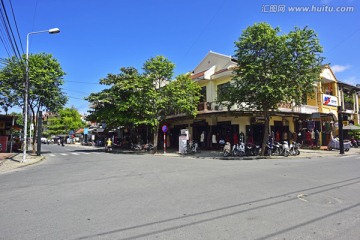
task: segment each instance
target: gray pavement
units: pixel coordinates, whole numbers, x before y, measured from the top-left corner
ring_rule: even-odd
[[[222,151],[204,150],[199,153],[190,154],[184,155],[179,153],[173,149],[169,149],[165,154],[161,149],[154,155],[157,156],[180,157],[189,158],[201,158],[223,160],[244,160],[271,159],[276,159],[281,158],[285,159],[302,158],[322,157],[354,155],[360,155],[360,148],[352,148],[344,154],[340,154],[338,150],[332,150],[332,151],[316,149],[300,149],[301,154],[298,156],[290,156],[287,158],[280,156],[265,157],[255,156],[233,157],[234,156],[224,157],[223,158]],[[24,167],[35,164],[45,159],[44,155],[39,156],[29,153],[27,154],[27,158],[26,162],[22,162],[23,154],[21,153],[15,153],[11,154],[7,153],[0,153],[0,173],[8,172],[18,168]],[[114,150],[114,154],[151,154],[149,153],[140,152],[136,152],[129,150],[124,150],[118,149]],[[95,149],[102,150],[104,147],[89,146],[85,146],[78,144],[66,144],[67,147],[80,147],[84,149]]]
[[[1,210],[0,225],[1,239],[128,239],[167,240],[188,239],[196,240],[241,239],[292,239],[351,240],[360,239],[359,225],[360,221],[360,175],[360,157],[354,150],[342,156],[335,152],[328,152],[320,157],[304,152],[303,157],[274,158],[250,161],[227,161],[210,158],[193,158],[197,155],[181,157],[172,152],[168,155],[132,154],[104,154],[100,148],[91,148],[50,145],[42,148],[47,161],[6,174],[0,174],[0,200]]]

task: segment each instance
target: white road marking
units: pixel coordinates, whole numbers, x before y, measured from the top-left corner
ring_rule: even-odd
[[[60,153],[61,155],[65,156],[69,155],[65,153]]]
[[[81,155],[78,153],[72,153],[70,154],[77,155]]]

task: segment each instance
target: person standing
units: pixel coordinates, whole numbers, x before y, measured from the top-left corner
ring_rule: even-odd
[[[217,137],[215,133],[213,133],[212,136],[212,144],[213,148],[215,148],[216,150],[217,146]]]
[[[205,136],[205,132],[203,130],[200,136],[200,141],[201,147],[204,147]]]
[[[319,131],[317,130],[315,130],[315,134],[314,143],[316,147],[318,147],[319,141]]]

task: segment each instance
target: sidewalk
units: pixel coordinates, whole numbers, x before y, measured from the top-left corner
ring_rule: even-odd
[[[325,158],[328,156],[340,156],[338,157],[351,155],[358,156],[360,155],[360,148],[352,148],[344,154],[340,154],[340,150],[332,150],[332,151],[316,149],[300,149],[300,155],[296,156],[282,157],[284,156],[271,156],[273,157],[265,156],[252,156],[236,157],[232,156],[226,157],[223,156],[222,151],[218,150],[217,151],[211,150],[206,150],[199,153],[183,155],[174,150],[167,151],[166,156],[176,156],[194,158],[206,158],[222,160],[253,160],[260,159],[283,158],[283,159],[302,158],[323,157]],[[163,150],[159,150],[155,155],[164,156]]]
[[[0,153],[0,174],[6,172],[11,171],[11,170],[23,167],[37,163],[41,161],[45,158],[44,156],[40,156],[34,155],[31,153],[27,153],[25,162],[22,162],[23,154],[24,153]]]
[[[285,160],[289,160],[299,158],[303,158],[322,157],[326,158],[328,156],[360,156],[360,148],[352,148],[344,154],[340,154],[338,150],[334,150],[330,151],[326,150],[304,149],[300,149],[300,155],[296,156],[290,156],[286,158],[281,156],[266,157],[256,156],[232,157],[234,156],[224,157],[221,150],[216,151],[212,150],[204,150],[199,153],[183,155],[176,150],[170,149],[164,154],[162,150],[158,150],[158,151],[154,156],[162,157],[163,156],[181,157],[192,158],[214,159],[221,160],[254,160],[261,159],[282,158]],[[17,168],[23,167],[37,163],[45,159],[45,156],[38,156],[28,152],[26,162],[22,162],[23,153],[0,153],[0,174],[10,171]],[[115,149],[113,154],[152,154],[148,152],[139,152],[128,150]],[[82,147],[89,149],[100,149],[103,147],[87,146]],[[67,146],[83,146],[77,144],[67,144]]]

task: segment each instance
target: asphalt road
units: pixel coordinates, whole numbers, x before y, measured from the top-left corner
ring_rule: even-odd
[[[43,149],[46,160],[38,164],[6,173],[0,175],[0,239],[167,239],[294,239],[350,239],[360,240],[360,155],[319,158],[288,158],[245,161],[226,161],[222,160],[126,154],[110,154],[78,146],[70,146],[44,145]]]

